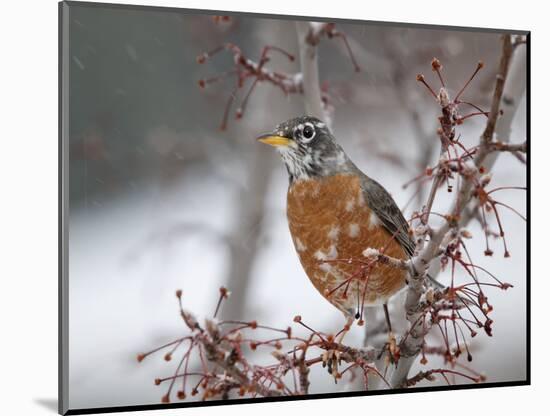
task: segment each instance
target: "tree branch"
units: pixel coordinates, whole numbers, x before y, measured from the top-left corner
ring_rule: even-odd
[[[474,162],[476,170],[468,169],[468,175],[474,174],[474,178],[463,175],[461,185],[454,202],[446,217],[448,220],[438,228],[434,230],[424,224],[421,228],[418,253],[411,261],[413,270],[409,283],[405,303],[406,316],[410,327],[406,337],[400,342],[401,357],[398,365],[391,378],[391,384],[393,388],[407,385],[406,381],[411,367],[422,347],[425,335],[429,332],[432,323],[423,319],[420,303],[424,292],[424,284],[429,266],[441,253],[440,247],[448,233],[452,229],[457,229],[458,223],[448,219],[459,218],[471,200],[474,180],[479,178],[481,168],[487,157],[491,152],[492,141],[500,109],[500,105],[513,51],[510,35],[504,35],[500,63],[490,111],[486,127],[480,139],[480,144]],[[433,186],[440,180],[438,175],[434,175]],[[425,238],[428,233],[430,238],[426,244]],[[467,224],[461,218],[461,226]],[[442,141],[442,147],[446,144]],[[440,68],[436,67],[436,71]]]
[[[485,130],[483,133],[482,138],[483,142],[487,143],[492,141],[497,121],[500,111],[501,99],[503,95],[505,82],[507,76],[510,63],[514,49],[512,43],[511,35],[505,35],[503,38],[503,42],[501,55],[493,97],[491,108]]]
[[[318,65],[317,48],[317,44],[310,40],[317,37],[316,33],[320,30],[322,24],[309,22],[298,21],[296,24],[301,70],[301,78],[305,101],[305,110],[308,115],[314,116],[328,123],[330,122],[328,115],[323,107]]]
[[[387,382],[372,363],[383,355],[384,350],[371,347],[361,348],[354,348],[336,341],[337,336],[315,331],[301,321],[299,315],[293,320],[312,332],[307,339],[293,335],[291,327],[281,329],[259,324],[255,321],[237,321],[205,319],[203,327],[193,314],[182,308],[182,290],[177,290],[176,295],[178,300],[180,315],[189,331],[186,335],[143,354],[138,354],[137,359],[139,363],[152,354],[168,350],[164,357],[165,361],[171,361],[184,344],[186,347],[172,376],[154,379],[157,386],[169,380],[170,384],[162,399],[163,404],[169,402],[176,378],[182,381],[182,386],[176,396],[182,400],[186,397],[187,383],[191,377],[201,377],[190,393],[194,396],[202,389],[203,400],[218,397],[227,399],[231,390],[238,390],[240,397],[245,395],[269,397],[285,395],[308,394],[310,367],[318,364],[327,365],[336,380],[340,379],[343,373],[352,368],[358,367],[365,373],[365,383],[368,379],[367,373],[372,372]],[[252,363],[244,353],[248,347],[253,352],[261,346],[272,349],[271,355],[276,359],[276,363],[265,365]],[[192,355],[199,360],[199,369],[188,372],[188,366]],[[222,300],[228,298],[229,292],[222,286],[216,312]],[[266,339],[257,339],[252,333],[257,330],[271,335]],[[336,361],[326,361],[323,357],[329,352],[335,353]],[[340,372],[336,363],[343,362],[350,364],[348,368]],[[294,383],[290,383],[284,378],[288,372],[292,372]],[[284,348],[287,352],[280,352]]]

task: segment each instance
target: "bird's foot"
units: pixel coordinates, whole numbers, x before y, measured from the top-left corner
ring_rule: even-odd
[[[389,364],[396,364],[399,359],[400,355],[400,349],[395,336],[393,332],[389,332],[388,335],[388,341],[385,346],[385,350],[386,348],[388,352],[386,358]]]
[[[342,360],[340,351],[333,349],[328,349],[323,353],[321,357],[323,365],[323,367],[327,367],[328,373],[334,377],[335,383],[341,378],[341,374],[338,370],[339,364],[340,366]]]

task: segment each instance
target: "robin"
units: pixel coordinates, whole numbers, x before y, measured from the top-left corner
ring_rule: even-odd
[[[363,253],[366,248],[377,249],[394,258],[406,260],[413,255],[415,244],[408,224],[392,197],[378,182],[364,174],[349,158],[333,136],[325,123],[315,117],[303,116],[279,124],[273,132],[257,137],[260,142],[274,146],[280,154],[288,172],[287,215],[292,240],[304,270],[317,290],[346,317],[346,332],[355,319],[361,318],[363,306],[383,305],[390,334],[391,326],[387,305],[388,299],[406,285],[407,271],[376,262],[368,267]]]

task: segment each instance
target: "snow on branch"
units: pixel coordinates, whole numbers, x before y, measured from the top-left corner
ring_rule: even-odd
[[[384,254],[377,249],[372,248],[368,248],[363,251],[363,255],[367,258],[375,261],[381,264],[389,265],[392,267],[409,271],[411,270],[411,265],[410,261],[408,261],[401,259],[394,258]]]

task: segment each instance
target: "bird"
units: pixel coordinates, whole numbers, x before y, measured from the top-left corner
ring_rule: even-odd
[[[304,270],[313,285],[323,297],[343,313],[346,320],[346,332],[355,320],[360,320],[364,306],[383,305],[389,334],[393,331],[387,305],[389,299],[407,285],[407,271],[381,262],[369,263],[363,254],[366,249],[376,249],[388,256],[402,260],[409,260],[414,255],[415,245],[411,228],[390,193],[378,182],[361,171],[352,161],[338,143],[325,122],[313,116],[301,116],[280,123],[274,130],[256,137],[258,141],[275,147],[280,155],[288,173],[289,183],[287,194],[287,219],[294,247]]]

